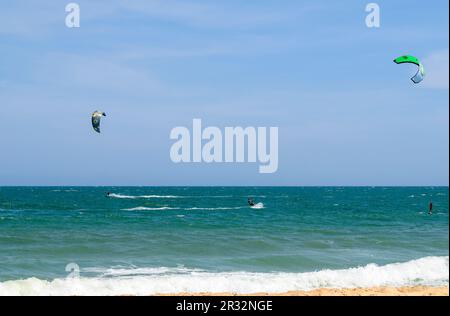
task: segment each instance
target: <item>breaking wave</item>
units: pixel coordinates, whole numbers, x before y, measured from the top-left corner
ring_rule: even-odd
[[[162,198],[183,198],[183,196],[164,195],[140,195],[136,196],[130,195],[126,195],[111,193],[113,194],[109,194],[110,199],[111,198],[126,199],[143,199]]]
[[[122,209],[124,211],[148,211],[165,210],[177,210],[180,208],[162,207],[145,207],[142,206],[138,207]]]
[[[250,208],[254,209],[263,209],[265,208],[263,203],[258,203],[256,204]]]
[[[107,269],[95,268],[82,270],[81,275],[85,272],[95,272],[99,276],[90,278],[43,280],[36,278],[8,281],[0,283],[0,295],[146,295],[188,292],[192,293],[205,292],[229,292],[239,294],[246,294],[262,292],[277,293],[299,290],[312,290],[320,288],[348,288],[390,286],[415,286],[419,285],[442,286],[449,286],[449,256],[445,257],[427,257],[402,263],[395,263],[382,266],[375,264],[369,264],[365,266],[338,270],[323,270],[314,272],[296,273],[283,273],[222,272],[214,273],[196,269],[178,268],[111,268]]]

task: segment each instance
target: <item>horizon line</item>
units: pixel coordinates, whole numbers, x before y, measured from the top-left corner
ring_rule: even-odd
[[[448,185],[0,185],[0,188],[15,187],[43,187],[41,188],[50,187],[83,187],[87,188],[92,187],[153,187],[164,187],[168,188],[181,187],[203,188],[220,187],[259,187],[263,188],[282,187],[306,187],[346,187],[365,188],[369,187],[376,188],[396,188],[403,187],[401,188],[427,187],[432,188],[434,187],[447,188],[450,186]]]

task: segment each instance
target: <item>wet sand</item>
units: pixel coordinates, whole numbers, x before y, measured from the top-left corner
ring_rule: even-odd
[[[435,287],[417,286],[415,287],[383,287],[367,288],[345,289],[319,289],[311,291],[292,291],[284,293],[258,293],[248,294],[226,293],[188,293],[166,294],[160,296],[449,296],[449,287]]]

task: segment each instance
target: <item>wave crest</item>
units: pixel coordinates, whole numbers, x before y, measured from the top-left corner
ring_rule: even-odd
[[[99,270],[100,276],[93,278],[42,280],[35,278],[20,280],[8,281],[0,283],[0,295],[146,295],[189,292],[193,293],[204,292],[228,292],[240,294],[245,294],[262,292],[277,293],[299,290],[313,290],[319,288],[348,288],[390,286],[415,286],[419,285],[448,286],[449,280],[449,256],[444,257],[427,257],[403,263],[395,263],[382,266],[371,264],[361,267],[338,270],[326,270],[303,273],[262,273],[240,272],[224,272],[216,273],[181,268],[151,268],[113,269]]]
[[[122,209],[124,211],[148,211],[165,210],[177,210],[180,208],[164,207],[145,207],[142,206],[138,207]]]
[[[253,209],[263,209],[265,208],[263,203],[258,203],[253,206],[250,207]]]
[[[164,198],[183,198],[182,196],[164,195],[140,195],[136,196],[130,195],[125,195],[112,193],[107,196],[111,198],[126,199],[141,199]]]

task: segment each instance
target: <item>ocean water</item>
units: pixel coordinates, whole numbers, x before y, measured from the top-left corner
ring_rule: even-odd
[[[0,187],[0,295],[104,295],[127,294],[146,295],[158,293],[195,292],[224,292],[247,293],[267,291],[276,292],[322,288],[361,287],[389,285],[449,285],[449,187]],[[259,203],[252,208],[247,205],[247,197],[252,197]],[[434,204],[434,215],[428,215],[428,204],[431,199]]]

